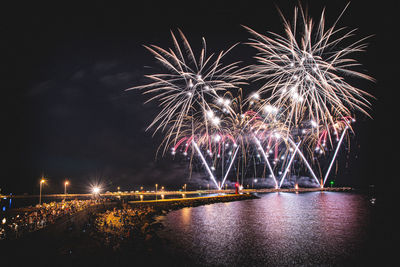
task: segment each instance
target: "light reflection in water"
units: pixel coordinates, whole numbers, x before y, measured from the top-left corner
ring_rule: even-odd
[[[184,226],[188,226],[190,224],[191,216],[191,210],[193,209],[189,208],[184,208],[181,210],[182,216],[182,225]]]
[[[242,264],[261,265],[271,264],[276,265],[311,264],[339,264],[344,262],[349,263],[349,259],[360,249],[366,230],[365,221],[368,216],[368,201],[361,195],[351,193],[317,192],[311,193],[277,193],[265,194],[259,199],[201,206],[194,208],[186,208],[171,212],[167,215],[164,221],[166,228],[160,232],[160,236],[170,240],[173,248],[190,257],[190,261],[203,265],[238,265]]]

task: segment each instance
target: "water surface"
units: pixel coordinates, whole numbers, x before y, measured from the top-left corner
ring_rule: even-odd
[[[332,192],[312,192],[299,194],[291,193],[273,193],[261,195],[260,199],[223,203],[182,209],[170,212],[163,220],[165,228],[158,234],[169,242],[169,250],[182,260],[182,264],[195,265],[249,266],[326,265],[361,265],[374,257],[370,252],[380,245],[375,244],[371,237],[376,226],[373,220],[374,206],[365,195],[354,193]]]

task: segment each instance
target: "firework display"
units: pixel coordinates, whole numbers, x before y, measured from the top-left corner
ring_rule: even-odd
[[[166,50],[160,47],[154,45],[150,46],[145,46],[155,57],[167,72],[159,73],[145,76],[153,82],[149,84],[132,88],[145,90],[145,94],[150,94],[154,95],[148,101],[158,100],[161,110],[154,120],[150,125],[148,129],[155,127],[154,133],[160,130],[168,132],[165,142],[165,149],[168,148],[171,142],[175,145],[182,131],[186,131],[192,129],[192,134],[195,134],[196,125],[199,119],[204,126],[207,133],[211,132],[219,127],[220,120],[217,116],[213,116],[210,104],[219,98],[219,94],[223,93],[230,89],[235,88],[243,84],[243,78],[237,62],[232,63],[224,66],[221,62],[223,58],[234,46],[230,47],[227,51],[223,51],[218,54],[207,55],[205,39],[203,37],[203,45],[199,56],[197,59],[185,35],[179,29],[179,33],[183,44],[180,44],[172,31],[171,34],[173,41],[174,49]]]
[[[365,79],[373,81],[371,77],[357,70],[361,64],[351,57],[355,53],[364,51],[366,47],[365,38],[350,42],[356,31],[336,27],[347,6],[331,27],[326,28],[324,10],[317,24],[310,18],[305,10],[300,6],[294,10],[294,16],[291,22],[282,15],[285,35],[268,32],[265,36],[248,27],[244,27],[252,36],[247,44],[254,48],[258,52],[254,57],[257,63],[240,68],[239,62],[224,64],[224,57],[235,45],[217,54],[207,55],[205,38],[199,56],[192,49],[185,35],[179,30],[182,45],[171,31],[174,49],[164,49],[155,45],[145,46],[162,66],[163,71],[146,76],[151,82],[129,89],[139,89],[152,97],[147,101],[158,101],[161,110],[147,129],[163,132],[165,137],[160,146],[163,152],[170,151],[174,155],[178,153],[189,159],[191,166],[195,159],[199,159],[217,188],[222,189],[233,166],[239,182],[239,176],[245,176],[251,165],[256,170],[259,166],[263,167],[263,172],[273,179],[275,188],[280,188],[296,160],[302,162],[296,166],[307,170],[317,185],[324,186],[343,140],[353,132],[351,124],[357,111],[368,116],[370,94],[350,84],[347,77]],[[324,175],[319,167],[321,157],[329,157],[332,150],[334,153]],[[253,82],[262,84],[256,92],[248,93],[242,87]],[[319,173],[315,174],[315,169],[319,169]]]

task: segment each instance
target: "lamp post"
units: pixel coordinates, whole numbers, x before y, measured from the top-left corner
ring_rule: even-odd
[[[67,181],[69,180],[65,181],[64,186],[64,201],[66,199],[67,191],[67,186],[69,185],[69,181]]]
[[[40,181],[40,192],[39,201],[39,205],[41,205],[41,201],[42,189],[42,184],[46,183],[45,182],[45,180],[43,176],[42,179]]]
[[[184,189],[186,193],[186,190],[187,184],[184,184]]]
[[[67,186],[69,185],[69,181],[65,181],[64,186],[64,195],[68,194],[67,193]]]
[[[158,184],[155,184],[155,188],[156,188],[155,192],[156,196],[156,202],[157,200],[157,190]]]

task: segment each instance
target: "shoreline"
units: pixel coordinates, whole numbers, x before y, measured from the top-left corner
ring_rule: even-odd
[[[55,262],[62,263],[62,266],[112,266],[131,262],[133,257],[136,261],[158,265],[160,261],[154,255],[163,254],[167,245],[155,232],[164,226],[157,221],[157,216],[165,215],[170,211],[188,207],[259,198],[251,194],[243,194],[239,195],[230,195],[169,200],[155,203],[122,203],[112,203],[108,206],[95,207],[91,210],[85,210],[65,219],[69,222],[55,223],[43,229],[17,239],[0,241],[0,248],[7,255],[11,255],[17,251],[21,252],[26,256],[13,258],[13,264],[18,266],[31,263],[31,260],[46,251],[46,257],[39,258],[37,263],[43,266],[49,266]],[[99,231],[95,221],[106,214],[118,215],[122,219],[122,214],[126,213],[129,208],[134,215],[121,222],[134,222],[129,225],[122,225],[120,229],[114,228],[109,231]],[[128,227],[128,235],[123,230]]]
[[[220,203],[256,199],[260,198],[250,193],[244,194],[234,194],[215,196],[177,199],[173,199],[142,201],[131,201],[122,205],[121,209],[113,211],[117,213],[122,213],[131,210],[136,211],[141,210],[140,219],[135,226],[136,231],[130,232],[125,240],[121,241],[118,240],[116,244],[109,245],[108,254],[110,262],[105,265],[114,264],[113,259],[115,260],[119,257],[133,257],[140,261],[145,262],[149,266],[165,264],[165,260],[160,261],[157,256],[165,259],[170,257],[168,250],[168,241],[159,236],[158,231],[164,228],[161,217],[166,216],[169,212],[189,207],[194,207]],[[100,232],[99,230],[98,235],[110,236],[108,231]],[[119,236],[125,236],[126,232],[122,232]],[[179,262],[174,261],[174,264],[179,264]],[[103,214],[97,214],[98,218]]]
[[[126,204],[123,205],[123,209],[129,208],[133,209],[138,208],[149,208],[153,209],[144,216],[148,219],[140,224],[140,228],[147,241],[156,236],[158,237],[156,233],[157,230],[164,227],[159,221],[159,216],[165,216],[172,211],[190,207],[196,207],[206,205],[228,202],[239,201],[253,199],[258,199],[259,197],[249,193],[244,194],[232,194],[215,196],[199,197],[192,198],[174,199],[155,200],[139,201],[130,201]],[[148,235],[152,235],[151,237]]]

